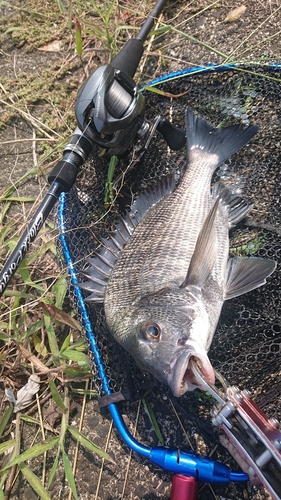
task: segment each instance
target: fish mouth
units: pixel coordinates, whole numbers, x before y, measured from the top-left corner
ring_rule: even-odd
[[[169,386],[175,397],[180,397],[188,391],[192,391],[197,388],[202,388],[199,380],[197,380],[193,372],[192,367],[193,362],[195,362],[207,383],[215,384],[215,376],[213,368],[204,349],[200,352],[191,348],[186,348],[174,357],[170,364],[171,370],[167,380]]]

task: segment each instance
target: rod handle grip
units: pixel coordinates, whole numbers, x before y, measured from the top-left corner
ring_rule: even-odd
[[[134,38],[129,40],[128,40],[121,50],[115,57],[110,64],[114,68],[122,71],[126,74],[133,78],[136,71],[144,50],[143,43],[141,40]]]

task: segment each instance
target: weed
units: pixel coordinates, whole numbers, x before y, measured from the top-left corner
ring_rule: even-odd
[[[3,454],[9,449],[0,471],[1,485],[3,486],[9,474],[14,473],[14,466],[17,466],[25,478],[41,498],[50,498],[42,483],[27,465],[27,461],[35,458],[49,450],[56,450],[56,457],[49,476],[48,487],[50,487],[60,459],[62,459],[66,476],[74,497],[78,499],[74,478],[64,445],[66,433],[70,433],[81,445],[107,459],[112,459],[69,424],[70,395],[69,388],[70,381],[77,381],[91,378],[91,363],[87,355],[85,341],[79,336],[81,328],[78,322],[74,319],[72,311],[67,312],[62,309],[65,305],[67,290],[66,274],[56,265],[57,250],[52,240],[45,242],[42,236],[42,244],[34,249],[23,261],[19,268],[21,283],[18,290],[9,290],[4,293],[0,304],[1,318],[1,329],[7,333],[2,334],[1,358],[2,362],[1,379],[5,386],[14,390],[35,370],[39,374],[40,384],[40,395],[38,401],[47,393],[51,395],[57,408],[61,410],[60,436],[45,438],[41,421],[35,419],[27,420],[22,412],[17,413],[16,442],[21,442],[21,427],[18,420],[40,427],[43,440],[31,445],[28,450],[21,453],[12,440],[3,443],[1,450]],[[2,248],[1,260],[6,259],[7,247],[12,248],[15,242],[13,235],[17,230],[11,223],[2,229],[1,236],[6,238],[6,242]],[[1,435],[10,434],[12,406],[8,406],[3,415],[0,424]],[[37,268],[46,260],[52,261],[52,272],[42,277]],[[61,391],[57,387],[57,381],[61,386]]]
[[[0,423],[0,435],[5,439],[0,446],[0,451],[5,454],[0,471],[0,500],[9,494],[19,472],[41,498],[47,499],[56,473],[61,463],[73,497],[78,498],[75,480],[75,465],[72,469],[65,442],[71,437],[81,446],[107,460],[112,458],[82,434],[82,424],[77,430],[70,425],[71,407],[78,394],[85,399],[88,394],[95,395],[94,391],[87,389],[88,383],[92,376],[91,363],[87,355],[87,346],[81,335],[81,327],[75,319],[67,298],[67,276],[57,263],[58,257],[54,241],[53,224],[49,222],[19,267],[11,289],[6,290],[1,299],[0,306],[1,345],[0,354],[2,363],[1,382],[9,389],[7,393],[15,405],[15,396],[35,370],[39,380],[40,388],[34,405],[32,394],[27,407],[22,406],[16,414],[16,421],[12,423],[13,405],[5,406]],[[30,196],[19,196],[19,190],[28,178],[43,177],[45,170],[42,166],[46,160],[54,160],[60,156],[65,143],[75,128],[75,120],[73,110],[76,92],[79,85],[76,74],[80,72],[80,83],[86,75],[85,68],[92,58],[84,47],[94,44],[97,49],[99,64],[113,57],[117,49],[117,41],[120,30],[115,1],[108,3],[106,11],[96,2],[70,2],[67,9],[64,2],[57,0],[57,8],[47,11],[43,9],[43,1],[26,9],[14,3],[12,21],[8,16],[1,27],[1,40],[4,44],[12,39],[17,51],[24,50],[27,54],[39,48],[38,57],[39,65],[35,72],[26,71],[4,76],[1,81],[1,103],[3,111],[1,117],[0,128],[4,129],[22,117],[36,130],[37,148],[37,154],[41,156],[38,165],[32,168],[13,184],[7,187],[1,195],[2,206],[0,236],[1,243],[0,260],[3,265],[17,242],[20,226],[11,212],[14,203],[35,204],[37,198]],[[51,398],[53,411],[48,423],[42,416],[43,402]],[[34,440],[22,451],[23,437],[28,427],[34,428]],[[42,477],[33,472],[41,456],[43,461]],[[53,465],[47,473],[46,452],[53,456]],[[53,50],[65,50],[66,59],[62,63]],[[102,45],[102,53],[98,52],[98,45]],[[86,379],[86,389],[80,386]],[[16,439],[8,439],[12,432]],[[37,411],[38,419],[32,416]]]

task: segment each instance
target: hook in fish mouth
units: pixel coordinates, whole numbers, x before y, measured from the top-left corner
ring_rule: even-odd
[[[167,382],[175,397],[180,397],[188,391],[192,391],[197,388],[206,389],[202,387],[201,381],[196,376],[192,368],[195,363],[206,382],[211,384],[215,384],[215,377],[214,370],[208,358],[207,354],[200,349],[195,350],[189,346],[176,355],[170,363],[171,371],[168,376]]]

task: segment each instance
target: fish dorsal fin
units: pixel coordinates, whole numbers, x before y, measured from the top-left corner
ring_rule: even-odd
[[[146,190],[138,195],[135,200],[131,208],[130,213],[134,215],[139,223],[143,219],[150,209],[154,206],[174,190],[175,186],[175,174],[168,174],[170,175],[163,176],[158,182],[154,183]]]
[[[195,286],[200,289],[204,286],[212,271],[216,258],[217,253],[215,231],[215,220],[218,207],[222,194],[217,199],[206,218],[204,223],[198,236],[196,244],[190,263],[186,278],[181,287]]]
[[[208,153],[214,154],[218,156],[218,164],[222,164],[225,160],[238,151],[255,135],[258,130],[258,126],[252,125],[248,126],[244,131],[240,124],[233,125],[221,128],[215,128],[204,119],[196,114],[189,108],[186,109],[186,130],[187,146],[188,156],[193,149],[199,149]]]
[[[81,288],[92,293],[85,300],[89,302],[103,303],[107,283],[116,262],[125,245],[130,239],[136,227],[149,211],[155,205],[174,190],[175,184],[175,176],[171,174],[161,178],[159,182],[153,185],[146,191],[138,195],[131,208],[116,226],[115,230],[110,233],[108,238],[102,238],[102,245],[95,253],[94,257],[87,260],[90,265],[82,274],[90,280],[78,284]]]
[[[90,302],[103,303],[106,285],[118,256],[119,249],[117,247],[113,248],[113,239],[106,240],[108,244],[107,246],[103,246],[95,252],[95,257],[88,259],[89,267],[81,273],[90,280],[79,283],[80,288],[92,293],[85,300]]]
[[[266,278],[272,274],[276,267],[276,261],[269,259],[264,259],[257,257],[236,257],[229,259],[227,269],[225,300],[227,300],[243,294],[255,289],[266,283]]]

